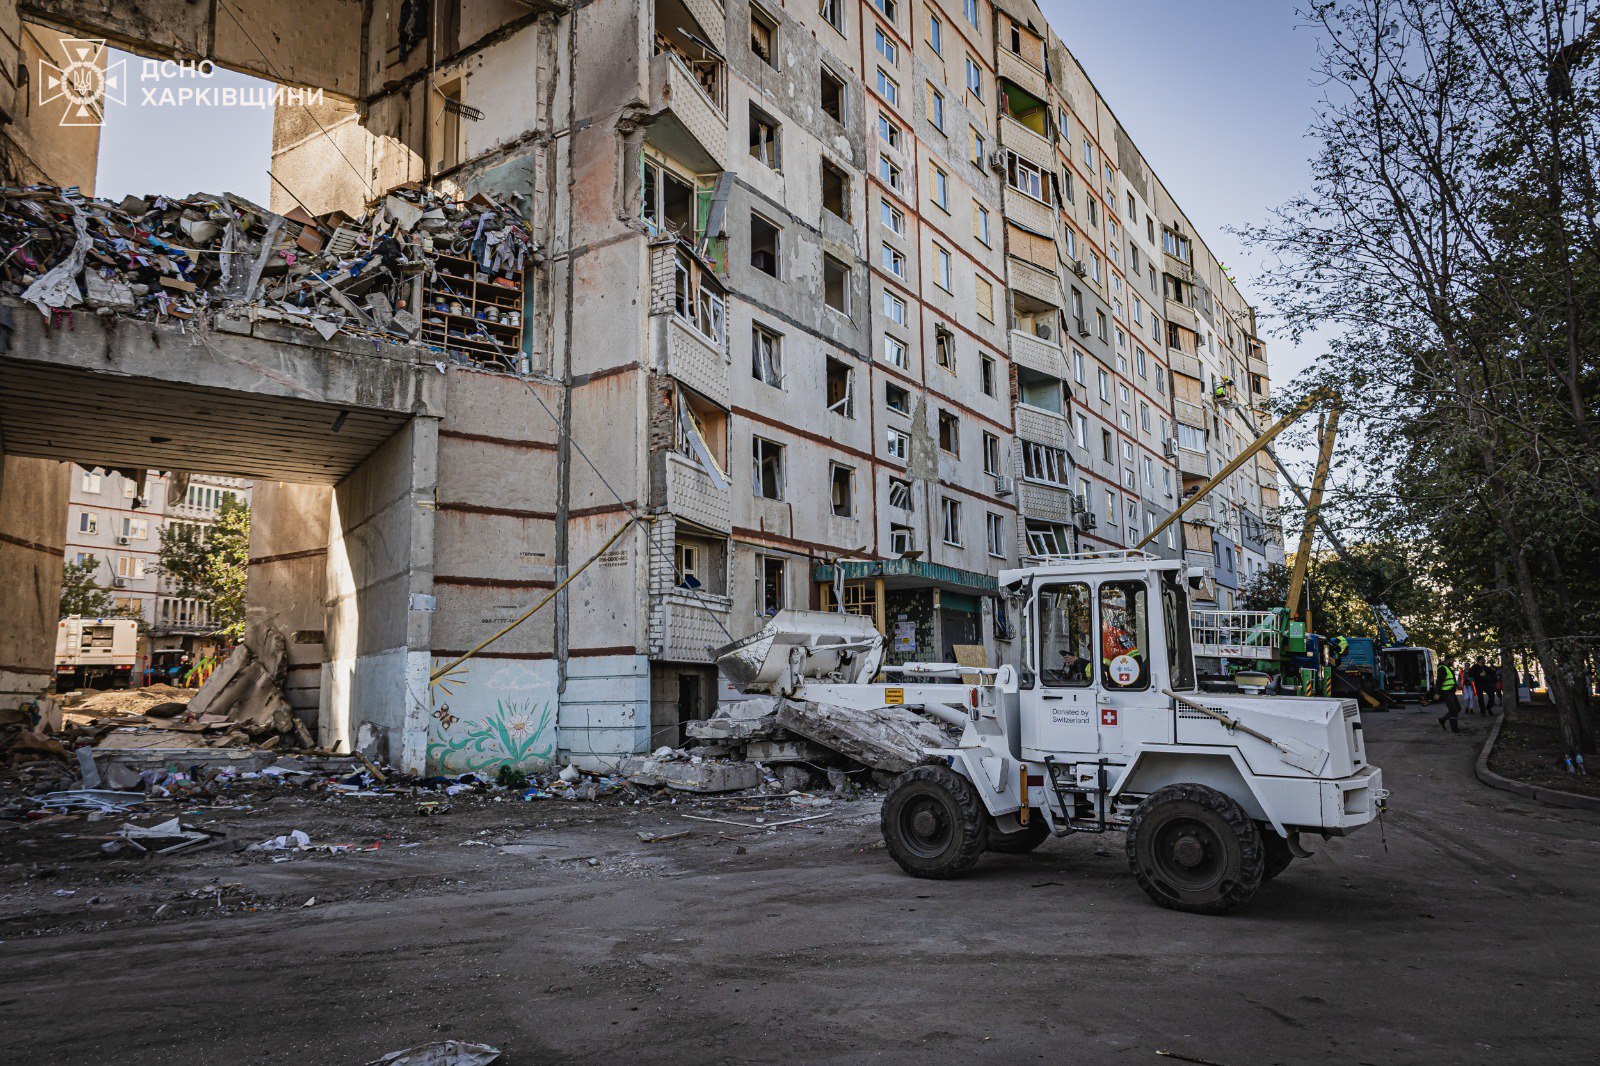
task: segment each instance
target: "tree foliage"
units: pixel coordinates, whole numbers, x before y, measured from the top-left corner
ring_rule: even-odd
[[[144,619],[139,612],[117,608],[113,594],[99,583],[96,576],[101,564],[99,560],[88,558],[81,562],[69,561],[64,564],[59,616],[64,618],[74,616],[97,618],[121,617],[134,618],[143,623]]]
[[[200,600],[209,604],[211,621],[217,632],[230,641],[237,642],[243,638],[248,570],[250,511],[249,506],[230,494],[224,494],[214,524],[170,523],[161,530],[159,571],[174,580],[176,596]]]
[[[1595,148],[1600,142],[1600,14],[1592,0],[1317,0],[1306,15],[1321,37],[1321,68],[1326,94],[1311,132],[1323,145],[1312,163],[1313,187],[1251,235],[1283,261],[1268,284],[1293,333],[1332,323],[1342,331],[1326,355],[1284,398],[1323,385],[1342,393],[1358,442],[1329,505],[1373,541],[1416,545],[1457,632],[1534,651],[1543,667],[1570,747],[1590,749],[1585,664],[1600,625],[1600,459],[1595,426],[1600,414],[1600,237]]]

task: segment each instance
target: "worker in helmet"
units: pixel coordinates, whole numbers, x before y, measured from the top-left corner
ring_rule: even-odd
[[[1102,659],[1103,675],[1108,683],[1121,688],[1138,687],[1145,681],[1146,665],[1136,637],[1128,625],[1125,607],[1108,602],[1108,598],[1102,598]],[[1137,673],[1130,677],[1121,666],[1131,659]]]

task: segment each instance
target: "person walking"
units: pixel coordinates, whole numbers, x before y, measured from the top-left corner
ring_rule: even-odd
[[[1496,696],[1496,671],[1486,663],[1485,657],[1478,655],[1468,673],[1475,686],[1482,709],[1485,714],[1491,714]]]
[[[1464,713],[1470,715],[1478,715],[1481,711],[1475,682],[1469,670],[1463,667],[1458,662],[1456,670],[1458,687],[1462,703]]]
[[[1453,663],[1441,662],[1437,669],[1436,686],[1441,693],[1446,712],[1437,719],[1442,728],[1460,734],[1459,719],[1462,708],[1457,692],[1458,688],[1457,674]]]

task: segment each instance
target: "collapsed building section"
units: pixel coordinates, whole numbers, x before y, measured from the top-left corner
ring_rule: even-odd
[[[60,506],[60,461],[255,478],[248,642],[261,656],[267,631],[285,639],[290,699],[319,742],[446,773],[574,759],[602,766],[670,746],[735,697],[710,655],[788,608],[833,609],[872,620],[890,663],[1014,658],[1017,631],[994,575],[1028,557],[1128,545],[1175,505],[1191,468],[1213,467],[1268,397],[1265,361],[1246,305],[1044,19],[1028,0],[907,6],[851,0],[797,8],[706,0],[379,0],[324,3],[32,0],[0,11],[10,41],[27,25],[111,42],[143,59],[214,63],[314,93],[276,110],[271,201],[260,207],[227,194],[103,204],[90,199],[93,147],[68,139],[46,108],[3,107],[15,231],[50,229],[52,243],[15,262],[10,345],[0,356],[0,426],[0,578],[41,598],[0,630],[0,687],[17,696],[49,673],[47,596],[59,577],[59,535],[28,515]],[[1217,521],[1266,516],[1275,496],[1255,467]],[[1246,572],[1282,550],[1265,534],[1239,540]],[[1166,555],[1198,550],[1199,527],[1153,546]],[[475,652],[544,597],[549,605]]]

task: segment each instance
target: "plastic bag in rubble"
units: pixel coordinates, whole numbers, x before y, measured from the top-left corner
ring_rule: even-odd
[[[488,1045],[455,1040],[448,1040],[392,1052],[368,1063],[367,1066],[486,1066],[498,1059],[501,1054],[500,1050]]]
[[[307,847],[312,843],[309,835],[298,829],[286,834],[264,840],[250,846],[249,851],[266,851],[299,850]]]

